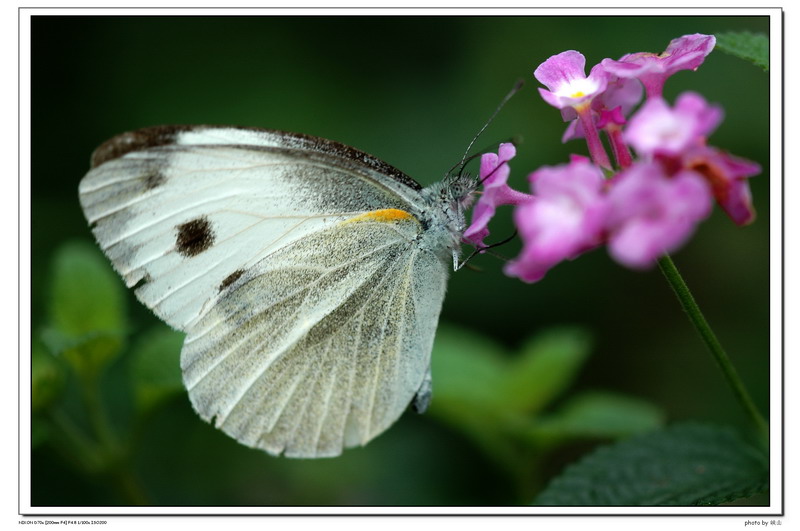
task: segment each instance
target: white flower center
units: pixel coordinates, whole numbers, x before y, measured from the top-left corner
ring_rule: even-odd
[[[580,98],[594,94],[597,90],[598,86],[597,82],[588,78],[576,78],[562,85],[557,92],[558,96],[573,98]]]

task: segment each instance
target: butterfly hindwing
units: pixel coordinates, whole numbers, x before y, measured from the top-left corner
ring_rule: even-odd
[[[243,443],[275,453],[306,457],[337,455],[343,447],[366,443],[398,418],[423,383],[447,275],[430,275],[424,280],[414,280],[414,273],[441,266],[437,259],[414,248],[409,239],[418,229],[414,220],[399,223],[363,222],[341,225],[294,243],[255,268],[253,276],[240,278],[241,286],[219,302],[197,325],[197,333],[188,334],[182,357],[185,382],[197,412]]]

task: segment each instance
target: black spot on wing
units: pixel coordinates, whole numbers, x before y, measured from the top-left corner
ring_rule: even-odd
[[[93,153],[91,159],[91,168],[96,167],[103,163],[123,156],[128,153],[143,150],[148,148],[173,144],[177,133],[195,128],[192,126],[157,126],[124,133],[114,137],[100,145]]]
[[[166,181],[166,176],[158,169],[154,168],[149,170],[144,176],[144,182],[146,190],[151,190],[161,185]]]
[[[201,217],[177,226],[178,235],[176,241],[176,249],[182,255],[188,257],[196,256],[209,248],[213,245],[215,236],[210,221],[205,217]]]
[[[225,278],[222,282],[219,287],[220,292],[224,290],[224,289],[228,287],[241,277],[245,272],[244,270],[240,269],[234,272]]]
[[[145,273],[143,277],[138,280],[133,286],[131,286],[132,289],[137,290],[146,284],[150,282],[152,282],[152,278],[149,274]]]

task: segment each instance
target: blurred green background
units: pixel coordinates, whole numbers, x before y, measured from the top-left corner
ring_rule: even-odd
[[[671,39],[685,34],[750,30],[768,34],[768,18],[737,17],[158,17],[34,17],[32,20],[32,322],[35,335],[47,324],[53,256],[64,241],[93,241],[77,200],[77,187],[95,147],[117,133],[158,124],[234,124],[296,131],[337,140],[382,158],[425,185],[438,180],[461,156],[470,140],[518,78],[527,82],[476,143],[479,148],[512,138],[522,140],[511,166],[511,186],[527,191],[526,175],[541,165],[565,163],[570,153],[585,153],[585,144],[559,142],[564,128],[558,112],[541,101],[531,72],[546,58],[569,48],[583,52],[589,68],[604,58],[639,51],[661,52]],[[526,457],[531,472],[506,464],[436,406],[438,382],[449,377],[435,372],[433,408],[426,416],[409,413],[372,443],[331,460],[293,461],[246,449],[195,416],[184,392],[175,393],[141,420],[129,466],[151,503],[163,505],[509,505],[528,502],[538,487],[605,437],[583,437]],[[553,396],[552,409],[572,394],[608,390],[655,405],[666,422],[694,419],[730,424],[748,430],[748,422],[658,270],[634,273],[617,265],[601,249],[553,269],[541,283],[526,285],[502,275],[502,260],[483,255],[472,262],[482,271],[465,269],[452,276],[441,319],[454,338],[464,329],[494,342],[503,355],[513,360],[527,339],[557,326],[577,326],[588,339],[587,356],[561,396]],[[724,107],[727,116],[709,143],[760,163],[765,171],[751,182],[758,219],[751,227],[738,228],[718,209],[674,259],[765,416],[769,412],[769,77],[755,66],[716,50],[696,72],[679,72],[666,83],[665,96],[670,102],[683,90],[694,90]],[[60,449],[54,432],[35,437],[32,468],[33,505],[123,505],[133,502],[103,474],[89,474]],[[101,396],[121,434],[133,415],[124,354],[106,370]],[[132,344],[153,327],[165,327],[127,292]],[[67,416],[81,410],[73,381],[51,399]],[[501,210],[492,229],[496,240],[511,234],[511,210]],[[506,257],[516,256],[519,241],[500,249]]]

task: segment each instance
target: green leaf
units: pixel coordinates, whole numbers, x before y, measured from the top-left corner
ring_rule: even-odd
[[[501,392],[507,377],[508,354],[501,346],[481,335],[465,329],[442,323],[438,328],[432,354],[433,397],[429,411],[431,415],[439,418],[461,431],[490,456],[505,466],[511,466],[514,462],[503,428],[508,416],[515,414],[504,407]]]
[[[553,438],[557,439],[581,437],[616,438],[628,436],[653,430],[663,426],[664,414],[659,408],[649,402],[640,399],[606,392],[587,392],[570,398],[558,411],[541,419],[536,424],[533,431],[538,438]]]
[[[764,492],[768,489],[769,477],[768,458],[731,429],[694,423],[673,426],[661,431],[648,433],[599,449],[575,464],[568,467],[562,475],[554,479],[535,501],[535,505],[562,506],[576,505],[587,506],[605,505],[614,506],[658,505],[715,505]]]
[[[81,373],[95,371],[119,354],[122,346],[126,323],[125,310],[125,295],[121,281],[114,273],[106,260],[95,247],[84,242],[70,242],[58,249],[53,260],[49,313],[50,325],[42,337],[56,353],[61,353]]]
[[[588,335],[576,328],[560,328],[546,331],[525,344],[518,355],[509,366],[505,384],[498,390],[502,395],[505,407],[515,410],[533,413],[542,409],[570,386],[588,356],[590,343]]]
[[[432,354],[432,375],[434,384],[432,409],[452,409],[451,413],[458,416],[489,413],[497,410],[501,403],[499,399],[500,390],[504,384],[505,372],[505,353],[502,347],[483,336],[465,329],[441,323],[437,331]]]
[[[50,314],[53,325],[60,331],[70,337],[78,337],[100,331],[118,331],[123,328],[125,321],[125,298],[122,284],[111,268],[108,262],[95,247],[85,242],[71,242],[64,245],[57,251],[53,260],[53,275]]]
[[[529,413],[539,410],[569,386],[588,355],[589,343],[586,335],[579,330],[566,328],[547,331],[526,344],[516,357],[508,354],[502,347],[486,338],[470,331],[443,324],[438,329],[432,356],[432,370],[434,382],[435,402],[469,403],[480,411],[489,411],[493,415],[508,411]]]
[[[768,72],[769,68],[769,41],[767,35],[747,32],[730,32],[716,35],[716,47],[725,52],[740,58],[751,62]]]
[[[547,332],[527,344],[516,357],[506,352],[501,346],[482,336],[468,330],[440,324],[432,354],[433,397],[430,412],[454,426],[470,437],[490,455],[511,468],[519,468],[516,452],[521,441],[525,443],[530,429],[532,413],[544,406],[570,383],[588,353],[588,343],[584,334],[574,329],[560,329]]]
[[[182,390],[183,386],[180,365],[180,354],[185,334],[164,327],[158,327],[149,331],[139,338],[131,351],[132,361],[131,370],[137,407],[141,410],[147,410],[156,405],[164,399]]]

